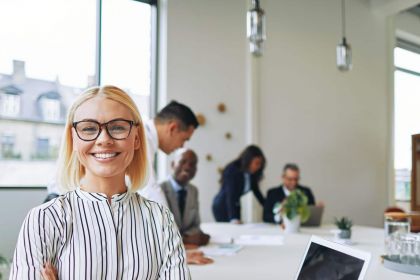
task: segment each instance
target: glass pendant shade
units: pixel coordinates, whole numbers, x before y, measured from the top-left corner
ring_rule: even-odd
[[[259,1],[253,0],[252,3],[253,7],[247,12],[247,37],[249,41],[250,47],[250,52],[255,55],[258,56],[262,55],[263,48],[263,43],[266,38],[265,27],[265,14],[263,10],[259,6]]]
[[[342,71],[343,72],[351,70],[352,66],[352,53],[350,44],[347,43],[345,33],[346,35],[346,24],[345,26],[346,21],[345,16],[346,16],[345,9],[345,0],[341,0],[341,12],[342,34],[342,42],[337,45],[336,50],[336,63],[338,70]]]
[[[336,48],[337,68],[341,71],[347,71],[351,70],[352,66],[352,59],[351,46],[347,43],[345,38],[344,37],[342,43],[338,44]]]

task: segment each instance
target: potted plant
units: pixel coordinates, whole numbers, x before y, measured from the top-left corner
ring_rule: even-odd
[[[282,203],[279,202],[274,205],[273,212],[275,215],[275,221],[279,222],[283,221],[286,233],[293,233],[298,232],[300,228],[300,224],[308,220],[310,215],[310,212],[308,206],[308,199],[302,191],[298,190],[293,190],[290,194]]]
[[[343,217],[339,219],[338,220],[336,217],[334,222],[338,229],[339,229],[338,234],[338,238],[341,239],[350,239],[351,237],[351,232],[352,224],[353,226],[352,220],[347,217]]]
[[[0,280],[6,279],[7,277],[7,275],[5,275],[8,269],[9,263],[7,259],[1,255],[0,256]]]

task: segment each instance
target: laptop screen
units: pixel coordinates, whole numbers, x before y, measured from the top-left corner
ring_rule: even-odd
[[[330,248],[317,243],[311,242],[308,250],[297,278],[299,280],[311,279],[312,280],[323,280],[327,279],[334,280],[355,280],[359,279],[365,261],[364,260]]]

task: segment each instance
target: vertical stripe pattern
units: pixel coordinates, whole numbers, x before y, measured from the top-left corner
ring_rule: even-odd
[[[14,255],[10,279],[42,279],[41,270],[45,262],[49,261],[57,268],[60,279],[190,279],[190,274],[186,262],[185,252],[180,235],[169,210],[154,202],[145,199],[136,193],[127,193],[114,195],[109,203],[105,195],[98,193],[89,193],[78,189],[31,210],[25,219],[20,232]]]

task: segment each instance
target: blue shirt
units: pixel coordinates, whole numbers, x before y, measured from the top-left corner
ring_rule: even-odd
[[[245,194],[251,190],[251,181],[250,174],[247,172],[245,172],[244,175],[244,189],[243,194]]]
[[[169,176],[169,180],[170,182],[172,187],[177,194],[178,192],[179,191],[184,189],[184,186],[183,188],[180,184],[179,185],[176,181],[172,176]]]

